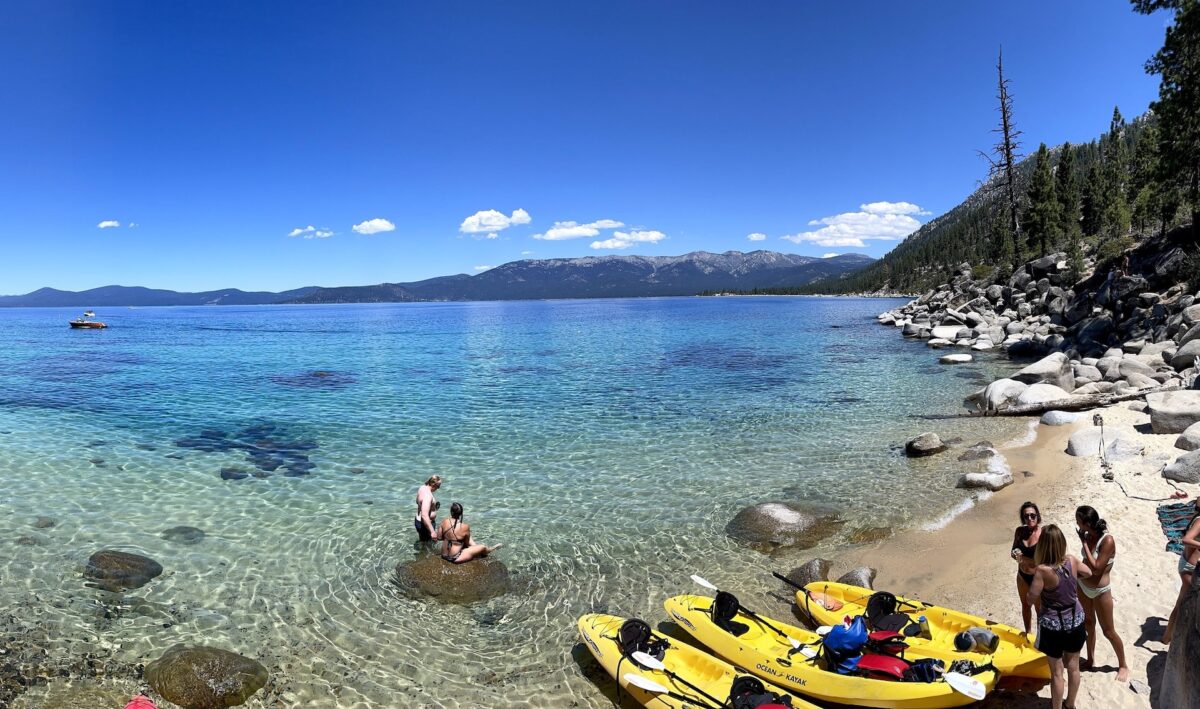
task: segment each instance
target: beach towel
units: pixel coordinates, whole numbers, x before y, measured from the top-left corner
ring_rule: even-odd
[[[1195,502],[1179,502],[1157,506],[1157,514],[1164,533],[1168,540],[1165,550],[1178,554],[1182,553],[1183,548],[1181,542],[1182,537],[1185,532],[1189,521],[1196,512]]]

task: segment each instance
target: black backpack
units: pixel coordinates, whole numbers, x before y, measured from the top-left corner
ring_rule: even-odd
[[[791,697],[786,695],[778,695],[767,691],[764,684],[756,677],[744,675],[735,677],[732,683],[728,705],[733,709],[756,709],[760,707],[775,706],[791,707]]]
[[[622,655],[630,658],[634,652],[643,652],[659,660],[663,659],[668,645],[667,641],[661,639],[655,640],[649,624],[640,619],[632,618],[623,623],[618,631],[616,639]]]
[[[749,630],[749,626],[733,620],[740,608],[739,602],[733,594],[723,591],[718,591],[710,610],[712,619],[715,625],[735,636],[740,636]]]

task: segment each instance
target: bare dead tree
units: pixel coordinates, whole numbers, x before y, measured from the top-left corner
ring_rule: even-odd
[[[1018,152],[1021,146],[1018,139],[1022,132],[1016,129],[1012,114],[1012,98],[1009,88],[1009,81],[1003,77],[1002,48],[997,62],[999,112],[1001,117],[1000,126],[991,132],[1000,134],[1000,139],[993,147],[991,153],[978,152],[989,164],[989,183],[1003,191],[1006,225],[1011,242],[1014,269],[1022,263],[1018,196],[1019,192],[1016,182],[1015,165],[1020,156]]]

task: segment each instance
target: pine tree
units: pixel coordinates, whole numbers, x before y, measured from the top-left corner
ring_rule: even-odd
[[[1049,253],[1049,246],[1057,240],[1059,233],[1059,206],[1055,191],[1055,183],[1050,163],[1051,159],[1046,146],[1043,142],[1035,155],[1035,165],[1028,194],[1029,205],[1025,213],[1024,221],[1030,246],[1037,251],[1038,256],[1043,256]]]
[[[1079,190],[1075,170],[1074,149],[1068,141],[1061,148],[1055,175],[1055,192],[1059,205],[1059,233],[1069,242],[1073,239],[1078,239],[1080,232],[1080,219]]]
[[[1084,183],[1081,200],[1082,220],[1081,225],[1084,235],[1094,236],[1100,233],[1102,225],[1102,217],[1105,206],[1105,201],[1108,191],[1105,185],[1104,173],[1097,162],[1093,162],[1090,166]]]
[[[1104,237],[1109,239],[1127,236],[1130,229],[1131,217],[1127,192],[1127,180],[1129,157],[1125,141],[1125,122],[1118,108],[1114,108],[1109,133],[1102,138],[1101,149],[1105,191],[1101,216],[1101,231]]]
[[[1200,3],[1195,0],[1133,0],[1136,11],[1147,14],[1159,9],[1171,9],[1175,11],[1173,24],[1167,28],[1163,46],[1146,65],[1147,72],[1160,75],[1159,99],[1151,106],[1160,121],[1160,159],[1162,182],[1172,183],[1184,192],[1190,205],[1193,230],[1199,222],[1200,216]]]
[[[1157,220],[1162,212],[1162,191],[1158,178],[1159,169],[1158,150],[1159,135],[1155,125],[1149,124],[1138,135],[1129,178],[1130,192],[1133,196],[1132,213],[1134,223],[1140,233],[1145,233],[1147,226]]]

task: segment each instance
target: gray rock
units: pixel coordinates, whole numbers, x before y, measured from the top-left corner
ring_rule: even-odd
[[[811,583],[829,580],[829,573],[832,564],[830,560],[815,558],[788,572],[785,576],[793,582],[801,586],[806,586]]]
[[[1196,423],[1191,425],[1181,433],[1175,443],[1175,447],[1187,451],[1197,450],[1200,449],[1200,423]]]
[[[1078,388],[1072,394],[1078,396],[1103,393],[1109,393],[1114,389],[1115,385],[1110,382],[1092,382]]]
[[[1044,413],[1040,420],[1043,425],[1056,426],[1067,425],[1073,423],[1079,419],[1080,414],[1072,412],[1060,411],[1051,411]]]
[[[759,551],[770,551],[778,547],[810,548],[837,531],[843,523],[837,511],[825,506],[792,502],[763,502],[744,508],[727,524],[725,531],[731,538]]]
[[[1077,383],[1079,379],[1086,379],[1090,382],[1099,381],[1103,379],[1103,375],[1097,367],[1081,364],[1073,366],[1075,376]]]
[[[1200,420],[1200,391],[1192,390],[1157,392],[1148,394],[1146,398],[1151,418],[1151,426],[1154,433],[1161,434],[1181,433],[1186,429]]]
[[[838,583],[865,588],[873,590],[873,583],[876,577],[877,573],[875,569],[867,567],[858,567],[840,576],[836,583]]]
[[[1177,345],[1181,346],[1193,341],[1200,339],[1200,323],[1189,328],[1177,341]],[[1170,343],[1164,343],[1163,347],[1164,351]]]
[[[500,596],[510,591],[512,586],[509,573],[505,565],[492,556],[457,564],[442,559],[439,555],[427,553],[414,560],[401,562],[395,568],[395,580],[398,586],[416,596],[429,596],[440,602],[455,604],[468,604]]]
[[[968,489],[985,489],[995,492],[1014,483],[1013,475],[1009,472],[975,472],[963,474],[958,481],[956,487]]]
[[[1157,706],[1164,708],[1191,708],[1200,707],[1200,672],[1195,671],[1200,665],[1200,574],[1193,574],[1193,582],[1180,603],[1176,621],[1177,625],[1174,638],[1168,650],[1160,686]]]
[[[45,516],[38,516],[35,520],[34,525],[36,528],[43,529],[51,528],[55,526],[56,522],[53,518]]]
[[[1028,388],[1028,384],[1005,378],[994,381],[982,390],[968,398],[966,403],[984,411],[994,411],[1003,409],[1009,406]]]
[[[1194,450],[1180,456],[1163,470],[1163,477],[1172,481],[1194,484],[1200,484],[1200,450]]]
[[[1197,357],[1200,357],[1200,339],[1193,339],[1183,346],[1179,347],[1171,359],[1170,364],[1177,371],[1182,371],[1193,366]]]
[[[1069,359],[1065,353],[1057,352],[1046,357],[1028,366],[1011,376],[1013,380],[1032,385],[1041,383],[1053,385],[1068,392],[1075,388],[1073,370]]]
[[[91,555],[85,568],[84,575],[92,585],[108,591],[117,592],[139,588],[163,573],[163,567],[157,562],[147,557],[131,553],[113,550],[101,550]]]
[[[1075,432],[1070,437],[1066,452],[1070,455],[1080,457],[1088,457],[1098,455],[1102,438],[1101,428],[1096,427],[1090,427]],[[1125,459],[1142,455],[1144,448],[1140,443],[1109,429],[1104,432],[1103,439],[1106,457],[1116,460]]]
[[[954,343],[947,339],[935,337],[928,340],[926,345],[932,348],[939,348],[952,346]]]
[[[166,651],[160,658],[149,663],[145,669],[145,680],[156,692],[169,701],[186,709],[221,709],[241,705],[267,683],[268,672],[259,662],[232,652],[208,646],[188,646],[177,644]]]
[[[955,324],[953,325],[942,325],[933,328],[931,333],[933,338],[937,338],[951,340],[957,339],[956,335],[961,328],[961,325]]]
[[[1131,386],[1138,389],[1151,389],[1158,388],[1161,384],[1155,379],[1138,373],[1134,373],[1127,376],[1124,380]]]
[[[944,451],[947,447],[936,433],[930,432],[925,432],[906,442],[905,449],[905,453],[910,457],[921,457],[933,455]]]
[[[1192,326],[1198,322],[1200,322],[1200,304],[1196,305],[1191,305],[1185,308],[1182,313],[1183,319],[1183,323],[1190,328]]]
[[[1068,399],[1072,396],[1068,392],[1059,387],[1049,384],[1039,383],[1030,385],[1016,400],[1016,406],[1022,406],[1043,403]]]
[[[204,531],[198,528],[187,526],[177,526],[168,529],[162,532],[161,536],[165,539],[172,542],[189,545],[196,544],[202,541],[206,535]]]
[[[990,459],[998,454],[991,442],[986,441],[982,441],[971,446],[956,459],[960,461],[969,461]]]
[[[966,354],[952,354],[948,355],[945,355],[939,358],[939,362],[945,364],[958,364],[971,362],[973,359],[972,355]]]

